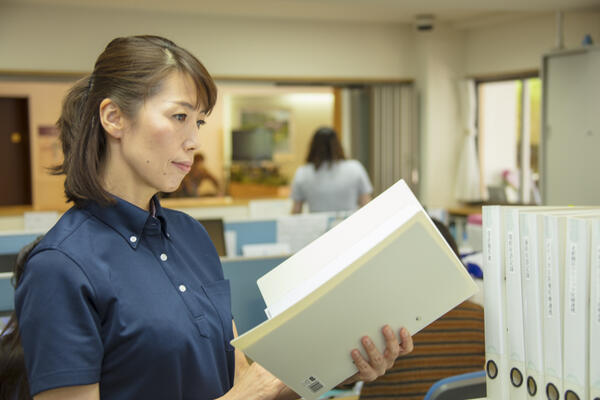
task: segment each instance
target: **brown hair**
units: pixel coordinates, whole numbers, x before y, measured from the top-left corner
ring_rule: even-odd
[[[171,73],[175,71],[182,72],[190,76],[195,83],[197,95],[197,107],[204,105],[206,114],[210,113],[216,102],[217,90],[214,81],[202,63],[189,52],[167,39],[156,36],[134,36],[113,39],[107,46],[97,60],[92,74],[76,83],[70,90],[63,101],[62,112],[57,124],[60,130],[60,136],[64,157],[63,163],[53,169],[53,174],[65,174],[65,194],[68,201],[73,201],[77,206],[81,206],[85,200],[91,199],[102,204],[111,204],[115,200],[103,187],[102,174],[107,156],[107,147],[106,134],[100,122],[99,107],[103,99],[109,98],[118,105],[124,115],[133,120],[145,100],[160,91],[162,82]]]
[[[324,163],[332,163],[332,162],[345,159],[345,155],[335,130],[327,127],[322,127],[317,129],[312,138],[308,155],[306,161],[313,164],[316,170]]]
[[[25,367],[23,350],[19,333],[18,323],[15,312],[13,311],[7,324],[0,334],[0,400],[31,400]],[[14,268],[12,283],[16,289],[23,273],[27,259],[35,247],[41,240],[44,236],[40,236],[32,242],[23,247],[18,254]]]

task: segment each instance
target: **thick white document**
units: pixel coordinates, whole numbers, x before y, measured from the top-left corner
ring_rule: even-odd
[[[525,380],[525,353],[523,323],[521,268],[519,237],[519,209],[515,207],[503,207],[505,259],[506,295],[506,316],[507,352],[508,358],[506,375],[510,381],[509,390],[509,400],[527,400],[527,395]]]
[[[400,181],[319,238],[302,249],[257,281],[271,318],[232,341],[234,346],[262,365],[305,399],[315,399],[357,372],[349,353],[354,347],[362,350],[361,337],[368,334],[380,350],[385,346],[381,328],[387,323],[397,332],[402,325],[414,334],[449,310],[477,292],[477,287],[462,264],[437,230],[406,184]]]
[[[588,368],[589,364],[589,296],[591,219],[582,217],[568,217],[567,222],[567,229],[564,286],[565,284],[563,331],[564,335],[563,340],[564,360],[563,365],[564,377],[563,381],[564,385],[565,395],[571,393],[567,398],[587,399],[589,386]]]
[[[538,241],[541,236],[541,224],[538,230],[537,217],[536,213],[519,212],[519,235],[520,247],[523,305],[523,312],[525,347],[526,373],[526,387],[530,398],[545,399],[543,387],[544,377],[543,371],[544,359],[542,329],[542,311],[540,258],[541,248]]]
[[[487,397],[491,399],[508,399],[509,388],[506,335],[506,305],[504,277],[504,248],[501,244],[503,237],[503,228],[502,208],[498,206],[484,206],[482,226],[483,234],[484,276],[484,305],[486,368],[486,379]]]
[[[544,364],[544,389],[549,398],[560,398],[564,392],[563,387],[563,319],[565,262],[566,234],[566,217],[571,216],[598,215],[599,209],[576,208],[570,207],[562,210],[550,211],[543,214],[541,223],[543,234],[540,244],[542,248],[542,253],[540,257],[542,274],[542,305]]]
[[[590,329],[589,333],[590,343],[589,361],[590,393],[590,398],[595,400],[600,398],[600,219],[595,219],[591,222],[592,226],[591,247],[590,257],[591,255],[590,294]]]
[[[543,231],[542,244],[543,259],[542,275],[543,289],[542,293],[543,299],[543,347],[545,355],[544,363],[545,387],[547,392],[552,392],[558,394],[558,398],[562,397],[563,389],[563,351],[562,347],[563,335],[563,325],[564,265],[566,241],[566,217],[555,214],[543,215],[542,227]]]

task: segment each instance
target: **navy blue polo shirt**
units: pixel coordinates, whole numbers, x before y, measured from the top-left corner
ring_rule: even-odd
[[[154,197],[155,216],[121,199],[114,206],[102,207],[92,201],[82,208],[71,208],[46,235],[30,256],[22,279],[15,293],[15,301],[31,394],[59,387],[99,383],[101,399],[213,399],[226,393],[232,387],[234,374],[234,350],[229,343],[233,336],[229,281],[225,280],[216,250],[202,225],[184,213],[162,208]]]

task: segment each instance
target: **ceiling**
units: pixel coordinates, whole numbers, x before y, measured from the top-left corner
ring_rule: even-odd
[[[559,11],[575,11],[600,10],[600,0],[210,0],[43,0],[11,0],[15,4],[49,4],[108,9],[128,9],[215,16],[264,18],[273,19],[290,19],[403,23],[412,23],[416,16],[422,14],[433,14],[436,20],[454,23],[462,23],[489,18],[508,18],[531,14],[545,13]]]

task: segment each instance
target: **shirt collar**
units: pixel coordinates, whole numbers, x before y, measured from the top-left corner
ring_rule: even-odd
[[[121,235],[133,248],[137,247],[148,218],[153,218],[149,211],[144,210],[133,204],[116,196],[113,196],[117,203],[103,207],[94,201],[88,201],[83,208],[87,210],[94,216],[104,223],[111,227]],[[166,229],[166,220],[164,212],[156,195],[149,200],[154,203],[156,217],[160,220],[163,232],[167,237],[169,236]]]

